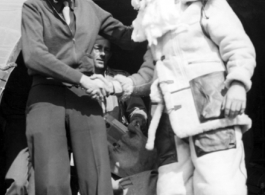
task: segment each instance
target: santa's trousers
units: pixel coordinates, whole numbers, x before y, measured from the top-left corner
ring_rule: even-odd
[[[167,114],[163,114],[157,131],[156,140],[156,146],[158,150],[159,160],[159,175],[157,187],[157,195],[247,195],[246,180],[246,172],[244,158],[244,152],[242,140],[242,133],[239,127],[235,126],[214,130],[185,139],[181,139],[175,136],[172,130]]]

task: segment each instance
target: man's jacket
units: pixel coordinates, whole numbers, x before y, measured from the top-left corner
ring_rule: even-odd
[[[99,33],[112,42],[125,49],[131,49],[135,45],[131,39],[131,28],[127,27],[112,17],[112,15],[102,9],[90,0],[73,0],[74,3],[71,7],[71,11],[74,15],[74,20],[75,28],[70,28],[65,21],[60,10],[56,10],[56,5],[62,1],[46,0],[29,0],[24,3],[22,13],[22,49],[25,63],[29,70],[29,75],[37,75],[38,77],[51,78],[61,82],[75,84],[79,84],[82,74],[92,74],[94,65],[91,53],[96,37]],[[38,79],[41,81],[45,82],[45,79]],[[33,83],[35,82],[33,78]]]

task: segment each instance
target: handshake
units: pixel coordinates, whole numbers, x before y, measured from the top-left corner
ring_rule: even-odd
[[[97,100],[103,101],[106,96],[114,94],[122,94],[122,98],[126,98],[130,96],[133,91],[134,85],[132,79],[123,75],[116,75],[113,80],[107,80],[103,75],[97,74],[95,74],[89,77],[84,75],[83,75],[80,80],[80,84],[86,91],[89,96],[94,99],[99,99]]]

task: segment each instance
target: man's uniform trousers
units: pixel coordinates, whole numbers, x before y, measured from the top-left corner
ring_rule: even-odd
[[[244,150],[242,140],[242,133],[239,127],[228,127],[223,129],[219,129],[207,132],[185,139],[181,139],[174,135],[174,133],[171,127],[168,115],[164,113],[160,121],[157,131],[155,144],[158,152],[159,160],[159,176],[157,186],[157,194],[160,195],[247,195],[246,180],[246,173],[244,157]]]
[[[82,88],[72,86],[68,87],[61,84],[54,84],[53,81],[39,84],[33,80],[33,85],[30,92],[27,105],[27,109],[26,134],[31,158],[35,171],[35,175],[36,195],[71,195],[70,184],[70,170],[68,146],[71,146],[75,162],[77,169],[80,191],[82,195],[112,195],[109,161],[107,146],[105,124],[102,115],[102,111],[98,102],[90,98]]]

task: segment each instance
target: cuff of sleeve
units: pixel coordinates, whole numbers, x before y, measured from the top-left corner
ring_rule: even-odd
[[[150,92],[150,89],[152,82],[149,82],[142,84],[139,83],[139,85],[137,81],[137,76],[134,77],[134,75],[128,77],[131,78],[133,82],[134,88],[132,95],[137,96],[148,96]],[[140,81],[140,78],[139,79]]]
[[[117,95],[117,94],[121,94],[123,91],[121,84],[117,81],[113,80],[112,82],[113,86],[113,91],[114,89],[113,93]]]
[[[249,72],[243,69],[244,68],[236,67],[238,68],[234,68],[232,72],[228,74],[225,82],[226,87],[229,88],[232,82],[236,80],[236,81],[240,81],[241,82],[245,85],[246,91],[249,91],[251,87],[252,83],[250,79],[250,77]]]
[[[145,111],[138,108],[133,109],[135,110],[130,114],[130,120],[131,122],[134,118],[139,117],[144,118],[142,119],[147,120],[147,115]]]
[[[80,83],[81,78],[83,74],[80,72],[76,70],[73,69],[67,73],[67,78],[71,80],[73,84],[75,84],[79,85]]]
[[[135,80],[134,75],[130,75],[132,76],[128,76],[133,82],[134,87],[136,85],[136,81]]]

